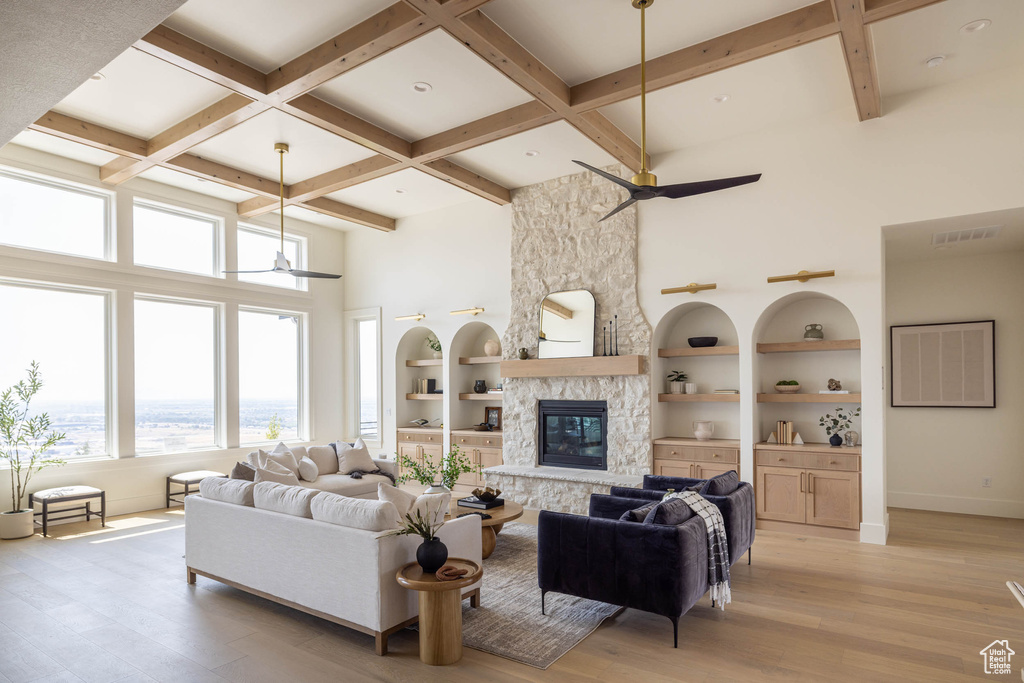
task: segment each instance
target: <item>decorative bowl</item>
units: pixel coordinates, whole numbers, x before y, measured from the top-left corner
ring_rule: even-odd
[[[790,394],[799,392],[801,385],[797,384],[798,385],[775,385],[776,392],[781,393]]]
[[[496,499],[501,493],[500,489],[493,489],[489,486],[484,489],[474,489],[473,493],[479,501],[490,502]]]
[[[709,337],[692,337],[687,340],[690,347],[696,348],[705,347],[712,347],[716,345],[718,341],[718,337],[707,336]]]

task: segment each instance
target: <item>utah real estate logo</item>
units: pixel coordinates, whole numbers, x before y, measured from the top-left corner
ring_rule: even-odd
[[[1008,646],[1008,640],[996,640],[979,652],[984,657],[984,672],[987,674],[1008,674],[1012,673],[1010,659],[1016,653]]]

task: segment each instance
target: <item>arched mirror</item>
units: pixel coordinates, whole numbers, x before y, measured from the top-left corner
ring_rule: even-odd
[[[586,290],[573,290],[552,293],[545,297],[541,304],[538,353],[538,358],[590,357],[594,355],[595,299],[592,293]]]

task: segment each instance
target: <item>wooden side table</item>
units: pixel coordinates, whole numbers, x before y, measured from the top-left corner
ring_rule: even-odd
[[[468,570],[466,576],[454,581],[439,581],[434,574],[426,574],[416,561],[406,565],[397,572],[396,579],[401,586],[419,592],[419,626],[420,658],[423,663],[435,666],[452,664],[462,659],[462,602],[461,589],[473,584],[481,578],[484,569],[478,564],[470,560],[450,557],[445,564]]]

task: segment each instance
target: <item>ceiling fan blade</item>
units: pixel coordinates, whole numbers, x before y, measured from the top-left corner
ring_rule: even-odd
[[[286,271],[296,277],[330,279],[339,279],[343,276],[339,275],[315,272],[311,271],[299,270],[292,269],[294,270]]]
[[[222,271],[222,273],[227,274],[249,274],[268,273],[275,272],[276,269],[271,269],[267,270],[246,270],[226,271]]]
[[[598,221],[599,222],[603,221],[621,211],[627,208],[638,201],[638,200],[634,198],[630,198],[623,202],[610,212]]]
[[[654,190],[656,197],[665,197],[673,199],[687,197],[721,190],[756,182],[761,178],[761,174],[687,183],[682,183],[658,187]]]
[[[623,187],[631,192],[639,189],[639,186],[599,169],[578,160],[572,160],[577,164]]]

